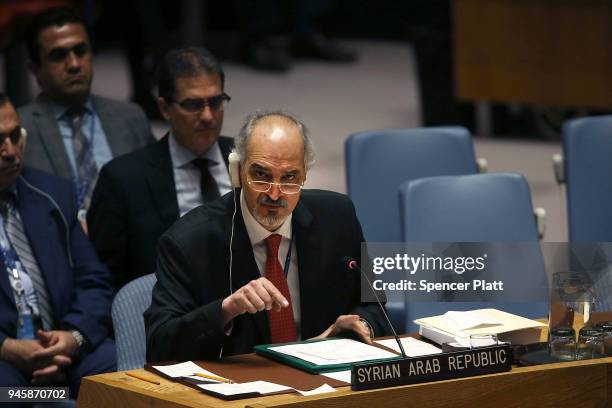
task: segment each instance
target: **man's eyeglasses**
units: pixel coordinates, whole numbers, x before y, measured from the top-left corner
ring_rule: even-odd
[[[3,146],[7,139],[10,139],[11,143],[14,145],[18,143],[20,141],[22,133],[22,127],[18,126],[8,133],[2,134],[0,134],[0,146]]]
[[[207,105],[212,110],[217,110],[223,107],[225,103],[230,101],[231,97],[225,93],[223,93],[218,95],[207,98],[197,99],[187,99],[180,101],[175,100],[171,98],[166,98],[169,102],[174,103],[178,105],[186,111],[192,113],[198,113],[203,111]]]
[[[270,191],[273,185],[277,185],[282,193],[287,194],[296,194],[300,192],[303,187],[302,185],[293,183],[278,183],[274,182],[258,181],[248,180],[247,182],[254,191],[266,193]]]

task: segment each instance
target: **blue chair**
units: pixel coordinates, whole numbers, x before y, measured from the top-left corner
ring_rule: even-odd
[[[400,185],[403,181],[432,176],[473,174],[478,172],[472,141],[469,131],[462,127],[431,127],[432,128],[396,129],[364,132],[352,134],[345,143],[346,176],[348,193],[355,205],[357,214],[363,228],[366,240],[370,242],[399,242],[401,238],[397,192]]]
[[[461,126],[405,129],[396,129],[362,132],[350,135],[345,144],[346,177],[348,194],[354,203],[367,242],[399,242],[401,238],[399,215],[398,188],[402,182],[428,176],[473,174],[478,171],[471,136],[468,130]],[[402,331],[404,322],[402,302],[388,302],[387,307],[391,321],[398,331]]]
[[[456,126],[408,129],[392,129],[355,133],[349,136],[345,143],[346,177],[348,194],[352,199],[366,239],[370,242],[400,242],[401,236],[397,190],[403,181],[426,177],[444,175],[475,174],[478,170],[471,135],[467,129]],[[403,302],[387,302],[387,308],[391,320],[396,329],[401,331],[404,325]]]
[[[151,305],[151,296],[153,287],[156,282],[155,274],[149,274],[136,279],[129,283],[119,290],[112,304],[112,317],[115,333],[118,371],[128,370],[143,367],[146,361],[146,342],[143,313]]]
[[[612,115],[571,120],[563,125],[564,177],[567,188],[567,207],[570,242],[612,242],[612,184],[609,179],[612,174]]]
[[[425,178],[401,184],[400,191],[403,237],[405,242],[439,242],[539,243],[539,236],[528,184],[524,177],[518,174],[504,173]],[[531,279],[538,301],[520,302],[406,302],[406,329],[411,332],[417,329],[413,319],[442,314],[449,310],[466,310],[491,307],[532,318],[546,317],[548,310],[548,287],[543,258],[539,247],[530,247],[533,257],[528,262],[538,262],[529,268],[538,272]]]

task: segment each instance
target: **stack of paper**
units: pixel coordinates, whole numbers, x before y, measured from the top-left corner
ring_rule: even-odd
[[[270,347],[270,350],[287,355],[295,357],[320,366],[344,364],[360,362],[373,360],[395,358],[397,355],[383,349],[353,340],[349,339],[334,339],[330,340],[317,342],[304,342]]]
[[[228,382],[229,380],[224,378],[204,369],[192,361],[169,365],[156,365],[151,367],[161,374],[174,379],[190,379],[192,383],[196,383],[197,387],[203,392],[225,400],[231,400],[281,393],[291,392],[295,391],[303,395],[314,395],[316,394],[335,391],[334,388],[326,384],[313,390],[305,391],[299,390],[286,386],[265,381],[256,381],[241,383]],[[224,381],[217,381],[210,377],[215,377]]]
[[[495,309],[478,309],[473,311],[461,312],[452,311],[442,315],[414,320],[420,327],[419,334],[439,344],[450,343],[457,343],[462,346],[470,347],[470,334],[496,334],[500,341],[516,344],[526,344],[538,342],[540,338],[542,329],[546,324]]]
[[[266,395],[294,391],[304,396],[308,396],[337,391],[326,383],[314,390],[304,391],[278,384],[265,381],[254,381],[237,384],[214,384],[198,385],[202,390],[212,395],[225,399],[233,399],[238,396],[243,398],[249,395],[253,396]]]
[[[155,365],[151,367],[166,376],[174,379],[179,378],[187,378],[197,382],[214,383],[221,383],[224,378],[216,374],[204,369],[192,361],[185,361],[187,362],[169,365]],[[219,377],[219,380],[214,379]]]

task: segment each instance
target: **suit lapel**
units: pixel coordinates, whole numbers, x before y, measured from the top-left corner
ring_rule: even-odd
[[[106,103],[102,98],[92,95],[91,99],[93,107],[99,119],[107,141],[111,150],[113,158],[117,156],[123,152],[130,151],[130,146],[128,142],[129,138],[129,128],[121,123],[118,118],[121,113],[113,111],[110,105]]]
[[[60,280],[65,274],[55,273],[58,266],[55,242],[47,237],[62,236],[50,230],[53,229],[51,212],[57,211],[46,198],[26,187],[22,181],[18,178],[17,185],[18,201],[17,205],[22,222],[24,231],[28,239],[32,253],[38,264],[40,271],[47,286],[47,290],[51,301],[52,310],[57,310],[56,306],[59,300],[57,297],[60,293],[59,288],[66,286]],[[63,243],[59,246],[64,247],[67,243]]]
[[[246,284],[250,281],[261,277],[254,257],[252,248],[242,216],[239,198],[240,196],[240,190],[236,193],[231,193],[229,197],[228,205],[226,209],[226,244],[229,252],[231,229],[231,223],[233,211],[233,194],[238,194],[237,201],[237,213],[235,218],[234,233],[234,240],[232,244],[233,261],[232,272],[232,280],[233,292]],[[254,314],[244,315],[247,318],[252,318],[255,326],[264,344],[271,342],[268,316],[266,312],[259,312]]]
[[[223,159],[225,163],[226,167],[228,167],[229,163],[228,158],[231,151],[234,145],[234,143],[233,139],[228,137],[220,136],[218,140],[218,144],[220,148]]]
[[[55,119],[54,114],[49,101],[42,93],[36,100],[33,105],[33,116],[38,132],[31,132],[38,135],[38,140],[29,143],[40,143],[44,150],[54,170],[55,174],[69,179],[73,178],[69,160],[59,129],[58,123]]]
[[[162,219],[167,225],[171,225],[175,220],[179,218],[179,213],[172,161],[170,155],[168,143],[168,134],[159,141],[155,143],[155,148],[148,160],[147,183],[152,194],[152,199]]]
[[[317,273],[320,269],[320,256],[321,252],[317,240],[311,230],[313,220],[313,216],[301,199],[293,212],[293,226],[298,257],[298,264],[300,291],[301,331],[303,338],[317,335],[320,333],[313,333],[312,324],[318,320],[319,306],[321,302],[317,295],[320,293],[320,285],[325,283],[317,279]]]
[[[3,259],[0,259],[0,287],[9,300],[9,303],[15,304],[15,301],[12,288],[11,288],[7,270],[5,265]]]

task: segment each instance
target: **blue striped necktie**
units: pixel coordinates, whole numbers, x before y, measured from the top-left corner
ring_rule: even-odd
[[[84,117],[87,112],[84,108],[71,108],[64,113],[70,124],[71,128],[76,170],[75,178],[78,192],[78,204],[80,209],[89,207],[89,203],[97,177],[98,171],[94,156],[92,139],[94,135],[88,135],[83,131],[82,126]]]
[[[32,251],[27,237],[24,232],[22,223],[17,211],[14,206],[14,194],[6,191],[0,194],[0,211],[3,216],[3,221],[2,225],[13,251],[8,251],[13,253],[16,259],[12,260],[20,262],[25,270],[20,272],[26,273],[32,282],[37,297],[41,320],[44,330],[50,330],[53,326],[53,322],[50,299],[48,294],[47,287]]]

